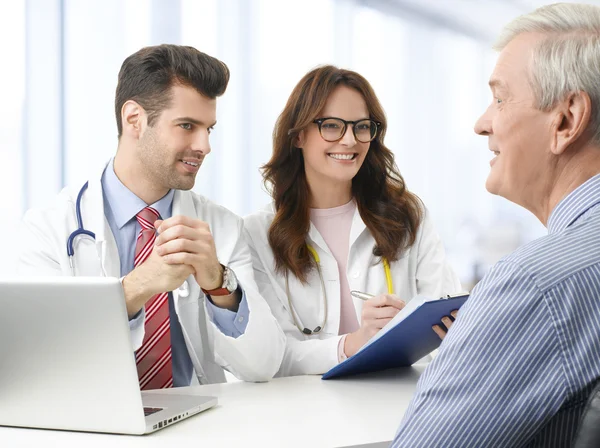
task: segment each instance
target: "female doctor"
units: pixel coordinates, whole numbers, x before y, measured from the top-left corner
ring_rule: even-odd
[[[273,204],[245,218],[245,233],[252,252],[256,282],[287,336],[286,352],[278,375],[322,374],[357,351],[402,309],[406,301],[419,294],[434,297],[457,292],[461,288],[458,279],[446,261],[443,246],[419,198],[408,190],[395,164],[393,154],[383,143],[387,125],[384,112],[370,84],[358,73],[324,65],[306,74],[293,91],[273,130],[273,157],[263,168],[263,178],[272,195]],[[365,301],[352,296],[353,289],[375,296]]]

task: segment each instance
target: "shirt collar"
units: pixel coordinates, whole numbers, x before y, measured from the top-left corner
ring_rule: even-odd
[[[114,157],[109,163],[102,176],[102,185],[105,196],[113,213],[117,226],[120,229],[139,213],[143,209],[148,206],[143,200],[138,197],[121,182],[114,172]],[[158,211],[162,219],[167,219],[171,217],[174,192],[172,188],[167,194],[150,206]]]
[[[562,200],[558,204],[551,213],[548,222],[548,228],[550,235],[562,231],[571,225],[576,221],[586,212],[595,205],[600,203],[600,173],[585,182],[568,195]]]

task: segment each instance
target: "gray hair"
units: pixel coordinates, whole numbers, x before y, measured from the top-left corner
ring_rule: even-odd
[[[519,17],[505,26],[493,48],[500,52],[509,42],[522,33],[535,32],[548,35],[534,50],[530,81],[534,92],[537,108],[545,111],[549,110],[570,93],[584,91],[590,96],[592,107],[589,128],[592,134],[591,138],[593,143],[600,145],[600,7],[584,4],[560,3],[539,8],[531,13]]]

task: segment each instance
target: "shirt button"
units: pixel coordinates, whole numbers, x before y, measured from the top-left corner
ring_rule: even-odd
[[[241,316],[238,318],[238,322],[241,323],[243,322],[244,318],[245,317]]]
[[[358,278],[360,273],[358,272],[360,271],[354,271],[352,275],[352,277],[356,279],[357,278]]]

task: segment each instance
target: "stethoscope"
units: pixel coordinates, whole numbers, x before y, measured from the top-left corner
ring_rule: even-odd
[[[79,192],[77,196],[76,203],[76,213],[78,228],[70,234],[67,240],[67,252],[69,261],[69,265],[71,270],[71,274],[75,277],[75,271],[73,262],[74,252],[74,242],[75,238],[82,235],[86,235],[90,237],[95,241],[95,235],[93,232],[84,229],[81,213],[81,200],[83,193],[87,190],[88,186],[88,181],[82,187]]]
[[[324,280],[320,265],[320,258],[317,252],[311,245],[306,245],[316,263],[316,267],[320,280],[324,305],[324,316],[321,325],[318,326],[311,330],[306,327],[302,328],[298,321],[291,302],[291,296],[289,288],[288,276],[285,278],[288,303],[293,320],[298,330],[307,335],[319,334],[323,329],[326,323],[328,314],[328,306],[327,297]],[[382,262],[385,274],[388,294],[393,294],[393,284],[390,267],[387,259],[383,258]]]
[[[69,260],[69,264],[72,276],[75,276],[75,272],[73,260],[74,254],[74,242],[75,238],[82,235],[86,235],[95,240],[95,233],[84,229],[81,213],[81,200],[83,193],[87,190],[89,182],[86,182],[79,191],[76,201],[76,213],[78,228],[70,234],[67,240],[67,252]],[[187,280],[178,288],[180,297],[187,297],[190,292]]]

